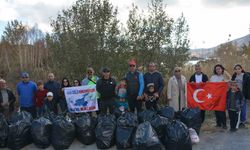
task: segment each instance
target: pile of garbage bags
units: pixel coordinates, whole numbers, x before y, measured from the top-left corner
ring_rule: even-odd
[[[60,115],[50,114],[33,120],[32,116],[27,112],[23,111],[14,113],[9,119],[5,119],[1,113],[0,116],[0,148],[7,147],[11,149],[17,150],[22,148],[29,144],[34,143],[35,146],[41,149],[48,148],[51,144],[55,150],[69,149],[74,140],[76,139],[85,145],[89,145],[95,143],[98,149],[107,149],[115,145],[117,149],[121,150],[126,149],[145,150],[143,149],[158,150],[164,149],[171,150],[192,150],[192,143],[198,143],[199,139],[198,135],[201,126],[200,109],[185,109],[178,113],[178,118],[176,118],[176,113],[172,107],[167,106],[162,108],[157,112],[153,110],[145,110],[137,114],[129,112],[123,112],[119,115],[105,114],[99,114],[96,118],[87,113],[77,114],[66,114]]]

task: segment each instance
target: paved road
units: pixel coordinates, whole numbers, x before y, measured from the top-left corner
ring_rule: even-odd
[[[250,150],[250,129],[241,129],[236,132],[232,133],[228,131],[221,129],[215,129],[211,132],[210,130],[209,132],[205,131],[201,131],[200,138],[200,143],[195,145],[193,145],[193,150]],[[71,145],[70,150],[83,150],[81,149],[88,150],[93,150],[97,149],[95,144],[88,146],[82,144],[75,140],[75,142]],[[32,144],[27,146],[22,150],[33,150],[38,149]],[[115,150],[116,148],[115,146],[109,149],[110,150]],[[53,150],[52,146],[51,146],[46,150]]]

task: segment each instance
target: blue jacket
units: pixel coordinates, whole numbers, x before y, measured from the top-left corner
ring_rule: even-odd
[[[162,91],[164,87],[164,83],[163,78],[160,72],[156,71],[152,73],[150,73],[148,72],[144,74],[144,84],[146,88],[147,84],[152,83],[154,83],[155,88],[155,92],[156,90],[161,96]]]
[[[128,72],[125,76],[127,83],[127,89],[128,95],[135,95],[142,96],[144,88],[144,83],[143,74],[137,71],[133,72],[135,73]]]
[[[19,98],[19,102],[21,107],[30,107],[34,106],[35,102],[34,100],[35,92],[37,91],[37,87],[35,83],[31,81],[30,81],[26,83],[22,82],[20,82],[18,83],[16,89],[17,87],[17,91]]]

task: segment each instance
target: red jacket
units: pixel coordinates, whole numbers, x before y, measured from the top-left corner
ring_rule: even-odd
[[[40,91],[42,90],[37,90],[36,94],[35,95],[35,103],[36,107],[42,107],[44,102],[45,97],[46,98],[48,91],[49,90],[43,89],[45,90]]]

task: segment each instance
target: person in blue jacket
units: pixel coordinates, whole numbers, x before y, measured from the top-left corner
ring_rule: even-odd
[[[25,72],[21,74],[21,77],[22,81],[18,83],[16,87],[18,96],[19,96],[20,109],[21,111],[25,111],[29,112],[32,116],[34,118],[36,117],[36,113],[35,102],[34,97],[35,99],[35,94],[37,90],[37,88],[36,84],[32,81],[30,81],[29,74],[26,72]]]
[[[142,108],[143,93],[144,87],[144,83],[143,74],[137,71],[136,68],[136,61],[134,60],[130,60],[129,63],[129,70],[127,74],[126,73],[125,78],[127,82],[127,92],[129,108],[131,112],[134,112],[136,107],[137,112],[140,112]]]
[[[154,62],[150,62],[152,63],[149,63],[148,68],[148,72],[144,74],[144,84],[145,86],[151,83],[153,83],[155,88],[155,92],[154,94],[158,99],[161,95],[162,91],[164,87],[164,81],[161,73],[157,71],[156,64]]]

